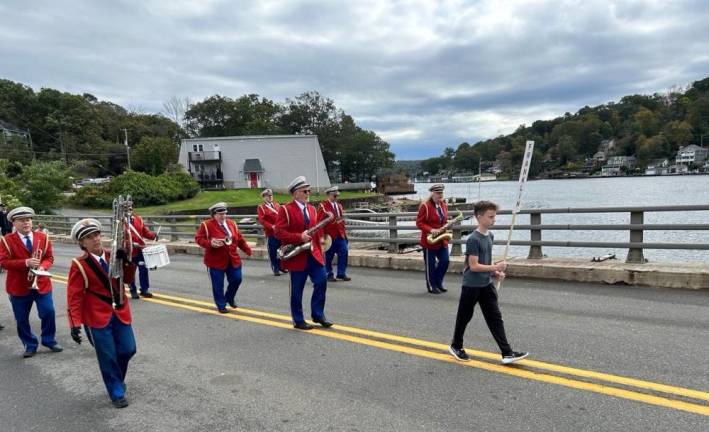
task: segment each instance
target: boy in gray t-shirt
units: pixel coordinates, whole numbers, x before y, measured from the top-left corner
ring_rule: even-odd
[[[488,201],[478,201],[474,207],[474,213],[478,221],[478,229],[469,236],[466,245],[466,266],[464,271],[463,280],[453,339],[448,351],[460,361],[470,361],[469,357],[463,348],[463,336],[467,325],[472,318],[475,306],[479,302],[486,323],[501,351],[503,364],[508,364],[526,358],[529,353],[513,351],[507,340],[503,322],[497,299],[497,292],[493,283],[492,278],[503,280],[505,276],[506,262],[492,263],[492,251],[494,236],[488,231],[494,224],[498,207],[495,203]]]

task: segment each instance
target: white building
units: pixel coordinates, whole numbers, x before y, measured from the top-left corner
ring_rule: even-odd
[[[181,143],[179,162],[200,184],[204,188],[270,188],[280,191],[287,191],[288,184],[297,176],[305,176],[313,189],[321,190],[331,186],[317,137],[313,135],[274,135],[272,136],[240,136],[184,139]]]
[[[696,145],[689,145],[679,149],[676,158],[676,163],[679,164],[688,165],[692,164],[701,165],[708,158],[709,150]]]
[[[607,159],[607,164],[602,168],[601,175],[619,175],[621,172],[621,168],[625,167],[629,169],[635,167],[636,158],[633,156],[613,156]]]
[[[669,160],[665,158],[666,159],[657,159],[649,163],[646,168],[645,175],[665,175],[669,173]]]

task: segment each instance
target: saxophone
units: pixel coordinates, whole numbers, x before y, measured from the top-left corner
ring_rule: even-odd
[[[312,251],[312,241],[298,244],[287,244],[280,247],[277,252],[278,258],[283,261],[290,259],[304,251]],[[327,212],[326,218],[307,230],[306,233],[311,236],[331,222],[334,218],[333,213]],[[325,237],[321,238],[321,242],[325,242],[328,240]],[[328,248],[330,246],[324,245]]]
[[[440,229],[440,233],[435,237],[429,233],[426,238],[429,245],[435,244],[440,242],[444,240],[450,240],[454,234],[450,230],[451,226],[457,222],[462,221],[463,217],[462,211],[458,210],[458,215],[453,219],[449,221],[444,225]]]

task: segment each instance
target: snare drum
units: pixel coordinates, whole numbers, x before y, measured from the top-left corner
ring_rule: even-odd
[[[153,246],[148,246],[143,249],[143,255],[146,268],[157,268],[165,266],[171,263],[170,261],[166,246],[164,245],[151,245]]]

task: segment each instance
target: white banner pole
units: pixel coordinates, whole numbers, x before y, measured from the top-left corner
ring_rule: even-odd
[[[526,185],[534,147],[534,141],[528,140],[526,142],[526,146],[519,177],[517,196],[515,205],[513,209],[512,218],[509,229],[507,241],[504,251],[502,260],[506,261],[507,259],[517,214],[521,208],[522,200],[522,196]],[[502,285],[501,281],[496,282],[496,287],[499,291]]]

